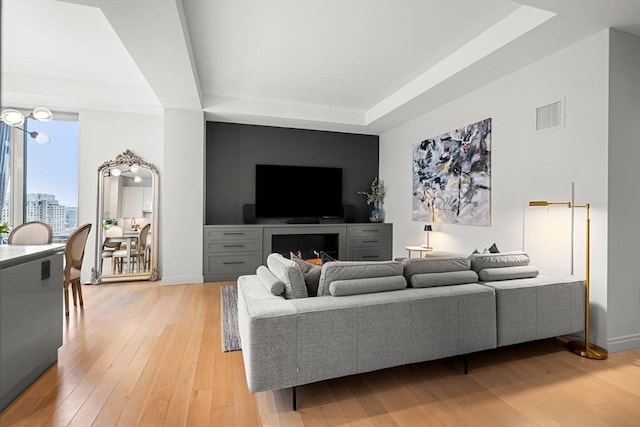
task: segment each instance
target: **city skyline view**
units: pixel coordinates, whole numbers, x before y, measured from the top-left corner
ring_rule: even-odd
[[[38,144],[28,137],[25,151],[26,165],[26,171],[25,194],[51,194],[55,195],[60,204],[71,207],[77,207],[78,201],[78,121],[54,120],[47,122],[39,122],[32,119],[26,119],[26,130],[43,132],[50,136],[50,142],[44,145]]]

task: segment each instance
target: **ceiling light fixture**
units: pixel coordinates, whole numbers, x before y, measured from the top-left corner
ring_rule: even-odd
[[[53,114],[47,107],[36,107],[26,116],[19,110],[9,108],[2,111],[0,115],[0,120],[9,126],[19,129],[28,134],[36,143],[44,145],[50,142],[50,137],[46,134],[42,132],[32,131],[27,131],[21,127],[24,123],[26,118],[30,117],[38,121],[44,122],[53,120]]]

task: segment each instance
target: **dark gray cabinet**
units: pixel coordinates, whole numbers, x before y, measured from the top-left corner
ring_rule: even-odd
[[[360,261],[375,261],[390,260],[392,257],[392,224],[384,224],[363,224],[353,225],[349,227],[349,260]]]
[[[392,224],[387,223],[377,224],[348,224],[332,223],[328,224],[271,224],[249,225],[204,225],[204,246],[203,273],[205,282],[235,280],[239,275],[254,274],[258,266],[266,263],[267,256],[272,252],[274,239],[284,236],[295,236],[294,240],[299,240],[299,236],[334,235],[339,246],[339,259],[344,260],[365,261],[370,260],[379,261],[392,259]]]
[[[204,226],[204,246],[203,273],[205,282],[235,280],[241,275],[255,273],[256,268],[261,264],[262,244],[262,229],[257,226]]]

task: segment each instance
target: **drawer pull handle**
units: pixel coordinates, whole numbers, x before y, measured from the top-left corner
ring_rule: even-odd
[[[223,235],[245,235],[245,233],[243,232],[224,232]]]
[[[364,229],[363,232],[378,232],[381,230],[375,229]]]
[[[245,245],[243,244],[232,244],[228,245],[223,245],[223,248],[230,248],[241,247],[245,247]]]
[[[377,240],[363,240],[363,243],[379,243],[379,241]]]
[[[244,264],[244,262],[240,261],[230,261],[228,262],[223,262],[224,265],[231,265]]]
[[[364,255],[363,258],[377,258],[380,256],[376,255]]]

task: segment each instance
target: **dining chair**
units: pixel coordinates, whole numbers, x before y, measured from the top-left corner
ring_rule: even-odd
[[[63,274],[64,300],[65,315],[69,317],[69,300],[68,293],[69,287],[71,285],[74,305],[77,305],[79,299],[80,307],[83,307],[83,301],[81,285],[80,281],[82,264],[87,240],[92,224],[88,223],[77,228],[72,232],[67,241],[65,247],[65,265]]]
[[[51,243],[53,234],[52,229],[48,224],[38,221],[32,221],[30,222],[24,223],[14,228],[11,232],[8,239],[8,244],[19,245],[38,245]]]
[[[107,258],[111,259],[111,274],[115,274],[115,261],[113,257],[113,253],[117,250],[121,248],[122,242],[121,240],[113,241],[112,238],[121,238],[124,233],[122,228],[116,225],[114,225],[105,230],[104,234],[104,238],[100,262],[100,272],[103,273],[103,268],[104,260]]]
[[[131,247],[128,255],[126,249],[122,249],[115,251],[112,255],[119,270],[122,274],[123,264],[123,259],[129,255],[129,266],[133,262],[135,262],[139,273],[141,269],[140,265],[144,265],[144,259],[147,241],[147,237],[150,229],[150,223],[146,223],[139,232],[137,245]]]

